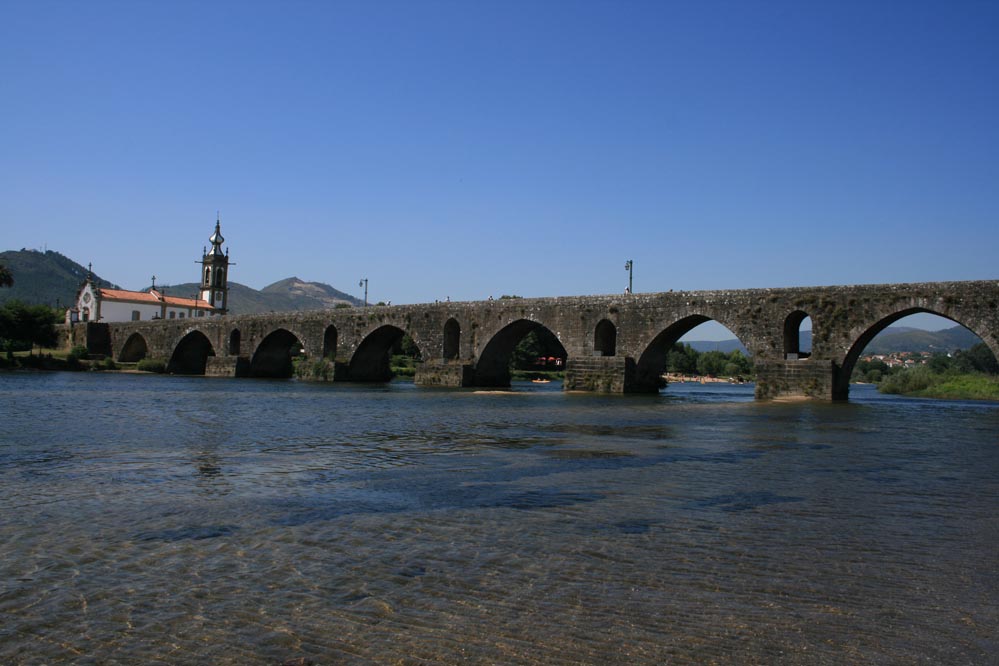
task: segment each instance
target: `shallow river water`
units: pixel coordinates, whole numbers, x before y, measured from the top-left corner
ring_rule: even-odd
[[[1,664],[278,664],[298,657],[325,664],[773,664],[996,664],[999,647],[999,404],[892,398],[855,386],[849,404],[755,404],[751,387],[672,385],[658,397],[563,394],[556,383],[506,393],[421,389],[406,383],[366,386],[83,373],[0,374],[0,657]]]

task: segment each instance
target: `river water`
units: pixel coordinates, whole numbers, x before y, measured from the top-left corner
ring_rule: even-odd
[[[750,386],[672,385],[658,397],[563,394],[557,385],[521,385],[513,393],[423,389],[405,383],[371,386],[84,373],[5,374],[0,383],[0,664],[277,664],[302,657],[318,664],[773,664],[996,664],[999,638],[999,405],[884,397],[867,387],[854,387],[850,404],[755,404]]]

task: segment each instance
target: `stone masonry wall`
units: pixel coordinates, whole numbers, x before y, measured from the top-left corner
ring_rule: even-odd
[[[999,281],[955,282],[660,293],[624,295],[541,298],[337,309],[333,310],[109,324],[111,356],[117,358],[130,335],[142,335],[152,357],[168,359],[184,337],[196,331],[206,336],[216,357],[229,356],[228,344],[233,331],[239,330],[241,355],[251,359],[255,351],[274,331],[287,330],[300,341],[308,357],[322,356],[327,330],[336,329],[337,347],[329,352],[336,357],[336,378],[348,378],[350,362],[363,342],[385,326],[409,334],[420,348],[426,369],[420,374],[427,384],[466,385],[474,381],[474,373],[452,369],[450,363],[473,368],[500,347],[508,327],[543,326],[552,331],[565,348],[569,359],[567,388],[621,392],[635,389],[654,390],[650,384],[662,370],[661,359],[670,345],[699,323],[714,319],[729,328],[751,352],[765,387],[758,391],[760,399],[788,394],[833,398],[846,395],[850,372],[860,352],[875,334],[900,317],[917,312],[934,312],[971,328],[999,357]],[[814,345],[808,365],[787,365],[793,357],[785,343],[785,323],[811,316]],[[606,357],[595,356],[597,325],[606,319],[617,333],[614,354]],[[444,330],[450,319],[460,330],[457,357],[438,367],[444,355]],[[833,380],[825,381],[827,363]]]

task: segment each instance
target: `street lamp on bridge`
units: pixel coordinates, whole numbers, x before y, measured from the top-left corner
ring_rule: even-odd
[[[359,281],[359,287],[363,286],[364,290],[364,307],[367,307],[368,285],[368,279],[364,278]]]
[[[629,272],[629,284],[627,292],[629,294],[633,293],[633,260],[627,260],[625,264],[625,270]]]

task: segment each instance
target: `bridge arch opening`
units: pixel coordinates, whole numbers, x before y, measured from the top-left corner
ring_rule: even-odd
[[[615,325],[607,319],[602,319],[596,326],[594,332],[594,349],[595,355],[602,356],[616,356],[616,346],[617,330]]]
[[[636,367],[636,388],[640,391],[656,391],[667,386],[670,377],[678,381],[730,381],[739,382],[749,380],[753,374],[753,363],[744,345],[732,331],[719,322],[704,315],[691,315],[675,322],[659,333],[647,346],[639,358]]]
[[[877,384],[879,388],[891,393],[906,393],[927,389],[944,375],[971,373],[999,374],[999,340],[993,337],[984,336],[959,321],[925,308],[911,308],[886,316],[868,328],[855,340],[834,378],[833,399],[848,400],[851,381]]]
[[[411,364],[415,373],[415,364],[423,357],[415,341],[400,328],[390,325],[383,325],[367,335],[352,356],[349,366],[349,376],[351,381],[364,382],[387,382],[393,377],[392,362],[393,355],[406,358],[407,367]]]
[[[335,359],[338,341],[338,331],[335,325],[331,324],[325,328],[323,343],[323,358],[332,360]]]
[[[548,328],[535,321],[523,319],[510,323],[495,334],[488,342],[480,355],[476,365],[475,382],[477,386],[509,387],[513,371],[524,373],[528,377],[544,377],[564,370],[568,354],[558,337]]]
[[[125,342],[119,355],[118,362],[137,362],[145,358],[148,353],[148,347],[145,339],[140,333],[133,333]]]
[[[304,354],[303,346],[298,337],[286,329],[281,328],[270,333],[258,345],[252,357],[250,367],[250,376],[268,378],[290,378],[294,373],[294,364],[293,359]]]
[[[167,365],[167,372],[172,374],[201,375],[205,374],[208,356],[215,356],[215,352],[209,340],[201,331],[193,330],[183,337],[175,348]]]
[[[812,322],[810,317],[805,311],[797,310],[788,315],[785,320],[783,333],[784,355],[785,360],[793,360],[809,358],[811,350],[811,336]]]
[[[460,325],[454,318],[450,318],[444,325],[442,355],[445,360],[450,360],[457,359],[459,355],[460,345]]]
[[[241,342],[241,333],[239,329],[234,329],[230,332],[228,346],[228,353],[232,356],[237,356],[240,354]]]

